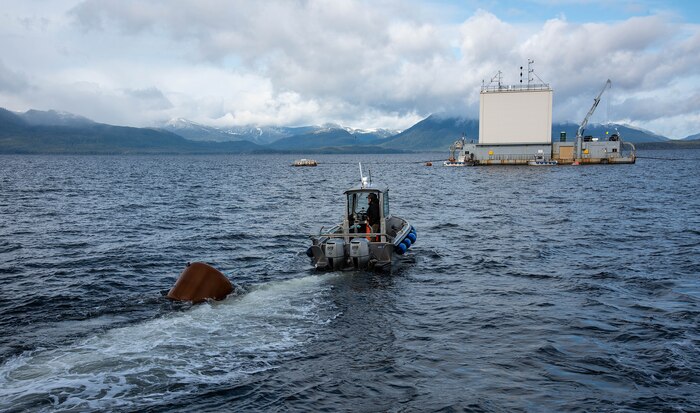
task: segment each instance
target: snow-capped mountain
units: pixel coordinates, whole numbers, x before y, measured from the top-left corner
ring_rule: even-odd
[[[187,139],[195,141],[206,141],[221,142],[247,140],[246,138],[232,132],[204,125],[182,118],[173,118],[162,126],[162,129],[175,133]]]
[[[312,131],[317,127],[270,127],[244,126],[220,128],[205,125],[182,118],[177,118],[169,121],[162,126],[162,128],[191,140],[198,141],[209,141],[220,142],[245,140],[260,144],[268,144],[283,138]]]
[[[386,129],[375,129],[367,130],[351,128],[329,123],[319,126],[286,127],[264,126],[244,126],[220,128],[205,125],[182,118],[175,118],[164,124],[162,128],[191,140],[200,141],[211,141],[218,142],[246,140],[259,144],[269,144],[287,138],[314,133],[326,133],[332,131],[342,130],[356,137],[359,142],[369,142],[392,136],[399,132]]]
[[[401,132],[400,130],[394,130],[379,128],[365,129],[361,129],[349,127],[331,123],[322,124],[323,131],[343,130],[363,141],[383,139],[393,136]]]

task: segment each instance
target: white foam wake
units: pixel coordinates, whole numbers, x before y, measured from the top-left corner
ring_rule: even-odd
[[[330,300],[325,296],[330,287],[325,281],[328,277],[313,276],[260,285],[245,295],[219,302],[202,304],[182,313],[175,313],[140,324],[110,330],[100,335],[79,341],[67,347],[29,352],[9,360],[0,367],[0,410],[15,409],[71,409],[106,409],[150,404],[177,397],[199,385],[229,383],[243,376],[276,367],[281,359],[298,349],[301,344],[313,338],[320,326],[328,321]]]

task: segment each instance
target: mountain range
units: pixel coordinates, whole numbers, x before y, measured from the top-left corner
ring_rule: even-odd
[[[303,136],[311,134],[325,133],[333,130],[344,131],[354,136],[358,143],[366,143],[396,135],[399,131],[386,129],[366,130],[349,128],[334,124],[327,124],[319,126],[284,127],[266,126],[268,127],[250,126],[219,128],[200,124],[186,119],[178,118],[166,122],[161,128],[179,135],[191,140],[200,141],[215,141],[222,142],[226,141],[247,140],[261,145],[265,145],[295,136]]]
[[[19,114],[0,108],[0,153],[112,154],[145,153],[226,153],[252,152],[261,147],[251,142],[246,141],[215,143],[217,142],[195,142],[168,131],[148,128],[140,128],[116,126],[99,123],[80,117],[62,112],[50,111],[46,112],[30,111]]]
[[[218,128],[204,125],[182,118],[176,118],[165,123],[161,128],[193,141],[206,141],[221,142],[246,140],[254,143],[263,145],[268,144],[280,139],[313,131],[315,127],[256,127],[254,126],[242,127]]]
[[[87,118],[64,112],[31,110],[21,113],[0,108],[0,153],[92,153],[101,154],[154,153],[193,154],[216,153],[391,153],[411,151],[446,151],[453,142],[463,136],[468,140],[478,141],[478,120],[432,115],[401,132],[384,129],[370,130],[355,129],[332,124],[296,127],[245,127],[217,128],[182,119],[174,119],[158,128],[139,128],[109,125],[95,122]],[[616,132],[625,140],[646,148],[700,147],[700,134],[687,137],[684,145],[649,131],[624,125],[610,124],[606,125],[589,125],[585,135],[601,136]],[[572,123],[554,123],[552,127],[552,140],[559,140],[560,132],[565,132],[569,141],[575,137],[579,125]]]

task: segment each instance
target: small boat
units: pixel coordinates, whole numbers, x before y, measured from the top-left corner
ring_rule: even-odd
[[[467,138],[463,137],[453,143],[450,147],[450,155],[448,160],[444,161],[442,165],[449,167],[457,167],[472,166],[476,165],[473,154],[467,157],[468,152],[462,152],[462,148],[463,150]],[[454,156],[458,153],[457,157]]]
[[[323,270],[337,270],[352,269],[390,271],[394,255],[403,255],[417,239],[416,231],[407,220],[390,214],[389,207],[389,191],[387,187],[373,185],[370,180],[362,175],[362,167],[360,163],[361,184],[345,191],[346,207],[342,222],[325,231],[323,226],[318,235],[311,235],[312,245],[306,251],[316,269]],[[378,226],[373,230],[368,221],[368,211],[370,216],[378,213]],[[378,203],[378,211],[372,213],[369,209],[369,201]]]
[[[449,167],[460,167],[467,166],[467,163],[463,161],[452,160],[448,160],[443,162],[443,165]]]
[[[295,160],[292,165],[297,167],[304,166],[312,166],[314,167],[318,165],[316,161],[311,159],[298,159],[300,160]]]
[[[539,155],[533,160],[528,161],[528,165],[531,166],[553,166],[558,164],[559,163],[555,160],[550,159],[546,159],[541,155]]]

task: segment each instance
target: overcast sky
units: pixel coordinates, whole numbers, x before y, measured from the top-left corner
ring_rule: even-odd
[[[619,122],[645,128],[675,139],[700,132],[700,6],[694,1],[618,0],[448,1],[426,0],[229,1],[219,0],[3,0],[0,10],[0,106],[17,112],[31,109],[68,111],[104,123],[134,126],[152,126],[179,117],[214,126],[258,124],[296,126],[331,122],[353,127],[405,129],[434,112],[477,119],[480,85],[502,70],[504,84],[520,83],[520,66],[524,66],[523,80],[527,83],[527,61],[532,58],[535,74],[554,88],[554,120],[580,122],[608,77],[614,86],[606,92],[592,123]]]

